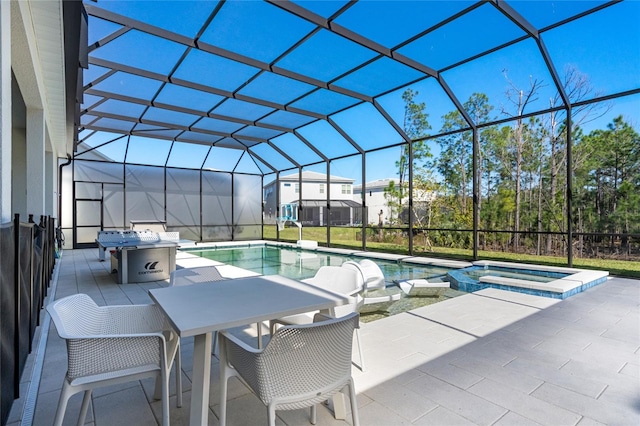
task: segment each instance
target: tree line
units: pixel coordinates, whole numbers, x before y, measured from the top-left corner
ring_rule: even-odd
[[[580,105],[572,108],[569,122],[558,96],[549,100],[549,112],[528,117],[528,109],[537,100],[544,82],[531,78],[527,87],[517,87],[505,73],[506,86],[504,104],[512,108],[495,108],[484,93],[475,93],[462,105],[475,124],[490,123],[506,117],[514,118],[505,124],[479,127],[477,133],[476,175],[479,240],[479,249],[564,256],[572,243],[574,256],[585,257],[640,258],[640,135],[623,116],[615,117],[605,128],[583,132],[585,125],[609,112],[612,104],[579,102],[599,96],[587,77],[571,66],[563,74],[563,87],[571,102]],[[472,130],[455,131],[469,126],[460,112],[455,110],[444,115],[439,137],[428,137],[431,130],[426,104],[415,100],[419,93],[409,88],[404,93],[404,131],[413,141],[413,205],[411,210],[416,228],[435,231],[425,233],[425,246],[445,245],[463,248],[472,247],[472,232],[439,232],[434,230],[471,230],[473,226],[474,155]],[[405,144],[397,161],[398,182],[392,181],[384,192],[397,225],[407,222],[409,154]],[[573,241],[567,241],[568,225],[567,199],[571,194]],[[567,145],[569,131],[571,135],[571,157]],[[572,194],[568,193],[568,175],[571,180]]]

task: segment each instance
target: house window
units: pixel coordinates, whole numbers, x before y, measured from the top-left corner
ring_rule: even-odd
[[[319,192],[320,194],[324,194],[325,192],[325,185],[324,183],[320,183],[319,186]]]
[[[351,194],[351,186],[349,185],[343,185],[342,184],[341,189],[342,194]]]

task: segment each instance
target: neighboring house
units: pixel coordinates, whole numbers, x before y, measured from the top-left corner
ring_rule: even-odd
[[[388,205],[384,190],[388,187],[390,182],[393,181],[398,185],[398,178],[387,178],[373,181],[366,183],[365,188],[366,195],[365,198],[367,209],[367,224],[377,226],[379,222],[379,212],[383,211],[383,223],[388,224],[394,220],[397,213],[394,213]],[[436,197],[436,193],[432,191],[425,191],[414,188],[413,203],[415,211],[418,215],[422,215],[426,214],[428,204],[433,202]],[[403,202],[404,207],[400,213],[401,221],[408,224],[408,198]],[[354,200],[360,201],[362,197],[362,186],[358,185],[353,187],[354,196]]]
[[[427,226],[429,221],[429,216],[434,213],[434,203],[437,197],[437,193],[434,191],[426,191],[414,188],[413,194],[413,208],[414,226]],[[403,204],[403,208],[400,214],[400,222],[404,224],[409,224],[409,208],[407,200]]]
[[[341,225],[353,225],[361,222],[361,205],[353,200],[353,179],[336,176],[330,176],[329,188],[327,188],[327,174],[310,171],[302,171],[301,183],[297,173],[281,176],[279,181],[280,199],[280,204],[299,204],[298,213],[298,220],[305,226],[325,226],[330,222],[332,226]],[[276,195],[276,180],[264,185],[264,222],[273,224],[280,215]],[[330,214],[327,210],[327,195],[328,191],[330,195]]]
[[[377,226],[379,222],[379,214],[382,209],[383,214],[382,217],[384,224],[388,224],[392,217],[391,209],[387,205],[387,201],[384,195],[384,189],[388,187],[390,181],[395,181],[397,185],[397,178],[388,178],[372,181],[366,183],[365,188],[366,193],[365,200],[367,208],[367,218],[366,220],[369,225]],[[362,198],[362,185],[356,185],[353,189],[353,199],[360,202]]]

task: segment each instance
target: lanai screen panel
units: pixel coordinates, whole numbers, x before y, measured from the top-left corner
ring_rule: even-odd
[[[127,165],[125,173],[126,197],[125,195],[126,211],[125,219],[127,223],[132,220],[165,220],[165,169],[161,167],[145,166],[135,166]]]
[[[74,160],[74,181],[92,182],[101,183],[123,183],[123,165],[119,163],[110,163],[94,161],[84,161]]]
[[[167,228],[171,230],[180,232],[180,238],[199,241],[200,237],[200,232],[199,228],[200,220],[200,172],[197,170],[190,170],[167,168],[166,203],[166,212]]]
[[[125,193],[123,184],[103,184],[103,227],[106,229],[110,228],[117,229],[125,229],[129,227],[125,222],[124,209]]]
[[[233,189],[234,211],[233,219],[234,229],[234,238],[239,239],[260,239],[262,235],[262,176],[235,174],[233,182]]]
[[[232,175],[229,173],[206,171],[202,171],[202,236],[204,241],[220,241],[231,240],[232,234]]]

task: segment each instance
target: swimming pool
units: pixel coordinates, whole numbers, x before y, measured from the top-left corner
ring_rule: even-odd
[[[348,260],[358,261],[364,257],[335,253],[303,250],[291,247],[264,245],[255,246],[223,247],[195,249],[191,248],[181,250],[201,257],[231,265],[265,275],[276,274],[295,279],[303,279],[313,277],[319,268],[326,265],[339,266]],[[414,279],[427,279],[431,282],[439,282],[446,281],[446,275],[454,268],[435,265],[424,265],[400,261],[374,259],[385,276],[386,288],[367,292],[370,297],[402,293],[395,283],[398,281]],[[464,292],[453,289],[447,289],[443,291],[431,292],[423,292],[415,296],[409,297],[402,294],[400,300],[363,306],[360,312],[362,321],[366,322],[403,312],[463,294]]]
[[[322,266],[328,265],[339,266],[348,260],[357,261],[363,257],[352,256],[323,252],[315,252],[283,247],[266,246],[205,249],[197,250],[189,249],[188,252],[209,259],[232,265],[265,275],[276,274],[295,279],[303,279],[313,277],[318,269]],[[421,265],[375,259],[383,272],[388,286],[393,286],[395,280],[401,280],[423,278],[436,281],[445,277],[452,268],[429,265]]]
[[[348,260],[358,261],[363,258],[374,260],[384,272],[387,288],[369,292],[368,296],[374,297],[402,293],[395,283],[400,281],[425,279],[431,282],[450,282],[450,289],[426,289],[413,292],[409,295],[402,294],[400,300],[381,304],[365,305],[361,311],[363,321],[368,321],[410,310],[463,294],[475,292],[489,287],[504,290],[559,299],[565,299],[606,281],[609,275],[607,271],[587,270],[573,268],[483,260],[475,261],[471,263],[448,260],[341,249],[318,248],[314,250],[304,250],[290,244],[257,241],[250,243],[236,243],[231,246],[226,243],[215,243],[206,247],[196,246],[180,250],[262,274],[277,274],[296,279],[311,278],[322,265],[338,266]]]

